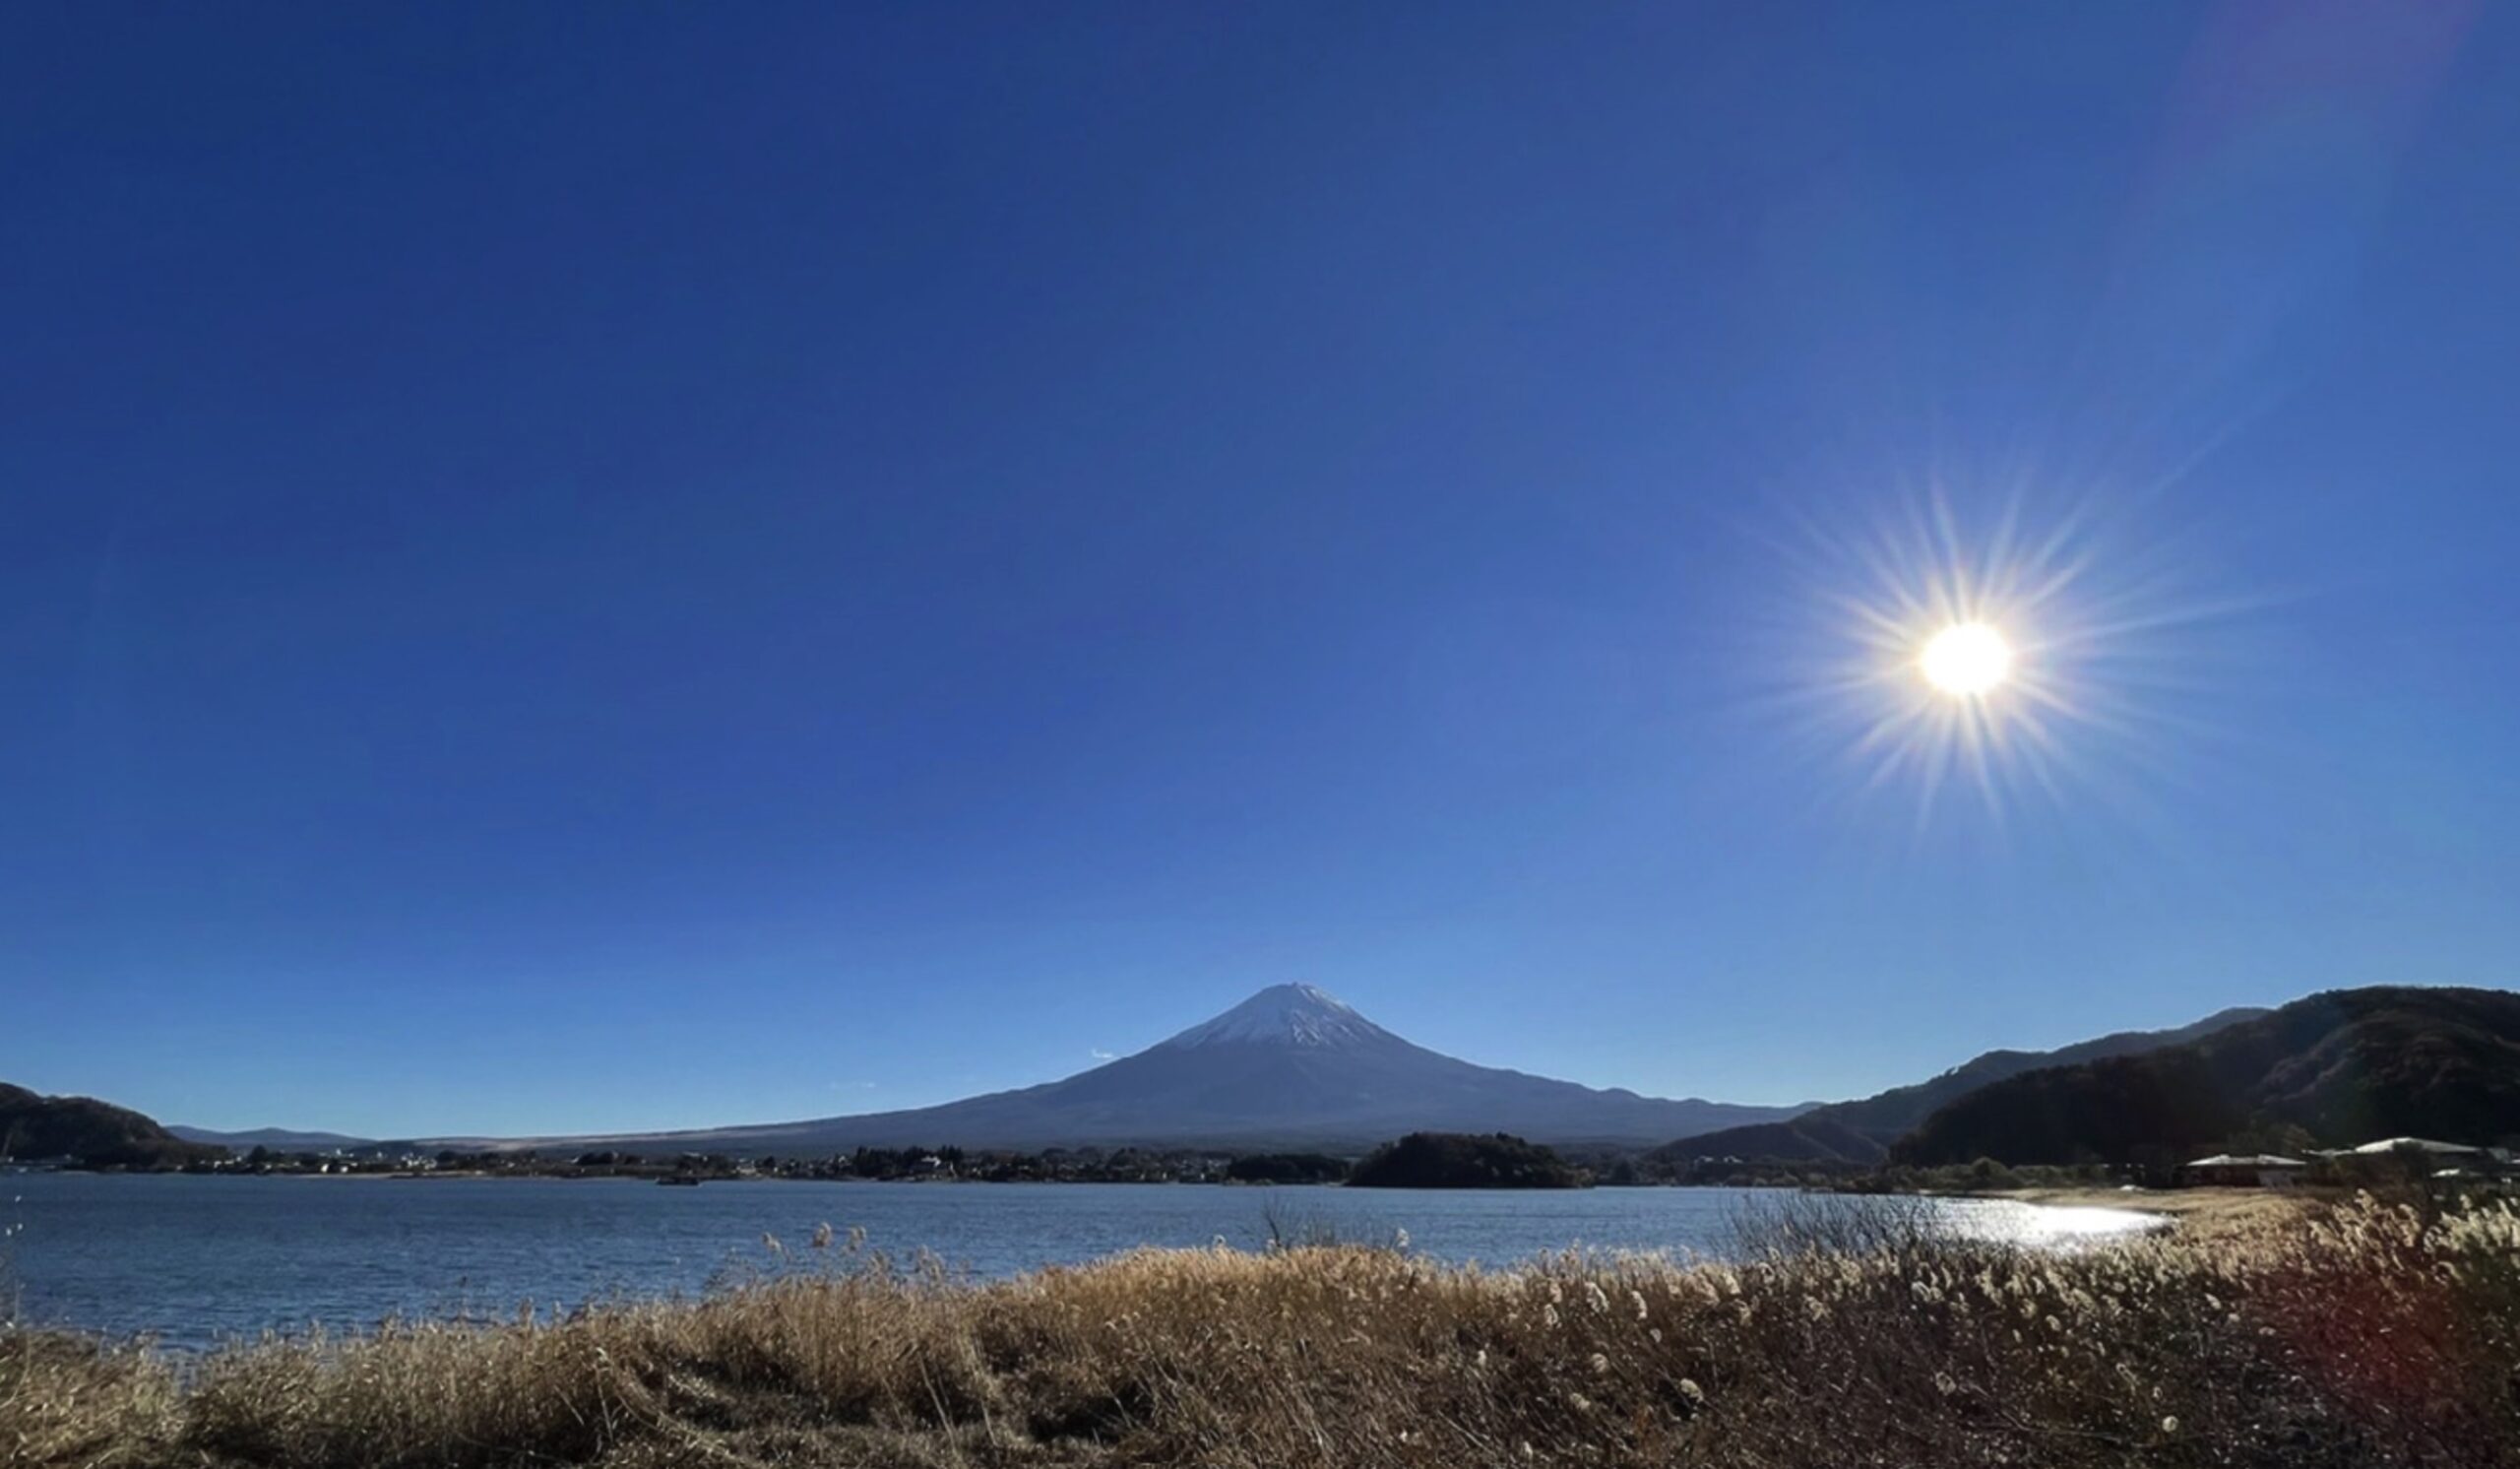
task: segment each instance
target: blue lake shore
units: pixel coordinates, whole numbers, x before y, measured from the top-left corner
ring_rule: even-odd
[[[1271,1225],[1328,1227],[1344,1237],[1382,1242],[1405,1230],[1411,1250],[1444,1261],[1500,1265],[1566,1248],[1723,1255],[1742,1215],[1777,1197],[1774,1191],[1713,1188],[1485,1191],[1143,1184],[721,1182],[690,1189],[612,1180],[227,1178],[61,1174],[0,1176],[0,1228],[15,1227],[4,1268],[24,1320],[123,1335],[144,1333],[188,1350],[267,1330],[360,1329],[397,1315],[514,1317],[525,1306],[548,1312],[603,1300],[698,1294],[717,1282],[815,1258],[806,1245],[821,1223],[901,1259],[927,1251],[957,1274],[993,1279],[1144,1247],[1264,1246]],[[2064,1245],[2154,1226],[2150,1215],[1978,1199],[1929,1200],[1955,1231],[2036,1245]]]

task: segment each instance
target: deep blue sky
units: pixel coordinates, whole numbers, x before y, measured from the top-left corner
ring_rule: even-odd
[[[709,1124],[911,1105],[1053,1077],[1184,1027],[1269,982],[1311,980],[1424,1045],[1593,1083],[1757,1102],[1868,1092],[1971,1055],[2374,981],[2509,985],[2520,950],[2520,12],[2448,6],[696,6],[115,7],[72,3],[0,14],[0,1077],[215,1126],[284,1122],[378,1133]],[[1848,548],[1938,502],[1975,546],[2007,507],[2064,547],[2111,657],[2048,671],[2095,719],[2058,722],[2048,783],[1999,770],[1995,799],[1848,757],[1879,690],[1830,692],[1866,589]]]

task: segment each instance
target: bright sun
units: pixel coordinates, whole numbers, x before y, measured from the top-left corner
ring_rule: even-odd
[[[2004,680],[2011,669],[2014,655],[2011,645],[1997,629],[1981,621],[1950,625],[1929,638],[1922,650],[1919,666],[1927,681],[1940,691],[1960,697],[1983,695]]]

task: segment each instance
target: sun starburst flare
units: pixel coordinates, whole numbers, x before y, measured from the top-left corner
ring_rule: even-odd
[[[2193,564],[2115,526],[2105,532],[2088,512],[2068,510],[2035,521],[2016,499],[1973,528],[1945,495],[1932,494],[1870,522],[1806,523],[1779,591],[1793,603],[1791,643],[1769,657],[1775,703],[1790,710],[1793,729],[1832,768],[1853,774],[1859,795],[1912,794],[1920,826],[1933,819],[1944,794],[1955,786],[1974,792],[1979,806],[1999,820],[2032,798],[2066,806],[2097,792],[2119,810],[2138,803],[2138,773],[2174,765],[2183,736],[2200,733],[2197,676],[2215,659],[2196,634],[2235,608],[2200,595]]]

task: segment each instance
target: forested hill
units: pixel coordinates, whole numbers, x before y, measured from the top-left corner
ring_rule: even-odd
[[[2024,1073],[1979,1089],[1939,1109],[1893,1150],[1899,1161],[1932,1166],[1989,1157],[2008,1164],[2149,1161],[2215,1148],[2238,1134],[2271,1127],[2297,1126],[2323,1145],[2351,1145],[2401,1134],[2484,1144],[2520,1134],[2520,994],[2502,990],[2383,987],[2318,993],[2183,1045]]]
[[[1657,1150],[1653,1157],[1672,1163],[1707,1157],[1859,1164],[1884,1161],[1893,1143],[1924,1121],[1938,1109],[1984,1086],[2041,1068],[2145,1052],[2197,1040],[2237,1023],[2272,1013],[2262,1008],[2233,1008],[2174,1030],[2113,1033],[2048,1052],[2005,1050],[1986,1052],[1928,1080],[1887,1090],[1872,1096],[1811,1109],[1791,1119],[1743,1125],[1678,1139]]]
[[[2270,1015],[2265,1008],[2243,1007],[2225,1010],[2188,1025],[2168,1030],[2114,1033],[2047,1052],[2004,1050],[1988,1052],[1926,1081],[1891,1089],[1863,1099],[1828,1105],[1803,1115],[1806,1121],[1830,1123],[1872,1138],[1885,1147],[1922,1124],[1936,1110],[1985,1086],[2039,1069],[2150,1052],[2198,1040],[2236,1024]]]
[[[1678,1139],[1646,1155],[1651,1162],[1681,1167],[1703,1157],[1769,1161],[1866,1164],[1880,1161],[1886,1150],[1880,1142],[1825,1116],[1827,1109],[1786,1121],[1753,1124]]]
[[[46,1097],[21,1087],[0,1082],[0,1160],[70,1160],[102,1166],[151,1166],[222,1151],[186,1142],[142,1114],[85,1097]]]
[[[1479,1135],[1418,1132],[1378,1148],[1355,1166],[1347,1182],[1351,1187],[1483,1188],[1562,1188],[1582,1186],[1583,1177],[1549,1149],[1507,1134]]]

